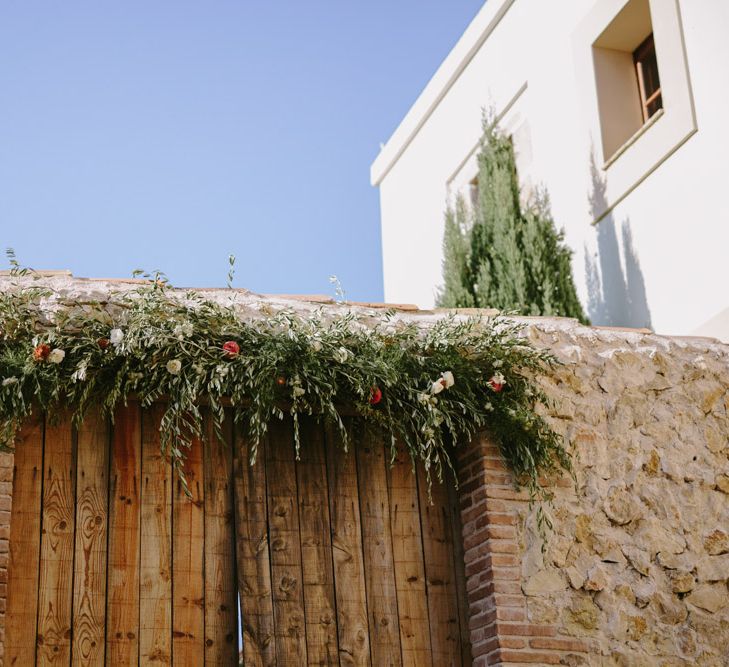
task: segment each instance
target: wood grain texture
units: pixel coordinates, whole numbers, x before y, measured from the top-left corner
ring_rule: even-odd
[[[395,584],[390,517],[390,503],[383,443],[380,437],[365,433],[357,438],[356,451],[359,485],[359,494],[364,560],[372,665],[398,666],[402,664],[396,588]]]
[[[34,414],[21,430],[16,440],[14,459],[13,500],[10,533],[10,547],[5,636],[5,664],[20,667],[35,664],[39,569],[41,536],[40,532],[43,467],[43,435],[44,425],[43,414]]]
[[[340,664],[345,665],[371,665],[367,606],[360,524],[356,461],[353,452],[344,453],[339,432],[330,426],[327,430],[327,452],[332,541],[337,612]],[[352,419],[347,418],[346,423],[350,433],[352,429]],[[350,447],[357,446],[350,442]]]
[[[271,580],[268,529],[266,481],[266,460],[267,440],[259,444],[257,462],[253,465],[249,465],[250,447],[248,442],[242,435],[236,434],[235,443],[235,507],[238,580],[240,599],[244,662],[247,667],[272,667],[276,665],[276,657],[274,635],[274,619]]]
[[[465,572],[465,565],[461,518],[458,493],[453,480],[447,479],[447,490],[450,515],[450,524],[452,533],[453,553],[453,563],[457,597],[460,637],[461,662],[466,667],[470,667],[472,663],[472,655],[470,641],[470,633],[468,623],[468,603]]]
[[[174,495],[173,500],[173,612],[172,652],[173,664],[181,667],[204,664],[204,542],[205,538],[204,511],[203,446],[199,439],[195,439],[187,452],[183,469],[191,496],[186,495],[183,484],[177,477],[173,478]]]
[[[303,578],[303,591],[306,621],[307,652],[309,665],[339,665],[333,567],[330,527],[329,502],[323,427],[312,418],[303,420],[301,427],[301,441],[300,460],[296,463]]]
[[[168,456],[160,451],[159,426],[164,407],[157,404],[142,412],[142,481],[140,514],[141,518],[141,545],[139,598],[140,616],[139,642],[141,664],[153,663],[166,664],[171,663],[171,615],[172,611],[171,560],[171,529],[172,469]]]
[[[392,466],[388,470],[390,493],[390,515],[393,549],[394,570],[397,593],[399,621],[403,666],[440,667],[433,660],[431,646],[423,551],[417,481],[409,455],[403,448],[399,448]]]
[[[139,665],[139,588],[140,566],[140,499],[141,477],[141,411],[138,403],[134,402],[126,406],[120,406],[116,411],[112,437],[110,473],[108,546],[106,664],[111,667]]]
[[[204,514],[205,526],[205,665],[236,665],[238,658],[237,603],[234,527],[232,458],[233,438],[232,422],[228,413],[223,430],[226,441],[222,442],[216,437],[209,414],[206,419],[206,440],[204,447],[205,510]]]
[[[275,627],[274,632],[276,646],[277,664],[290,666],[307,664],[306,627],[302,588],[302,571],[297,494],[292,422],[289,417],[282,422],[276,420],[269,426],[270,432],[269,446],[267,450],[266,465],[268,500],[268,515],[270,538],[271,577],[274,606]]]
[[[78,429],[77,444],[76,501],[76,526],[74,576],[73,637],[72,665],[104,666],[105,656],[108,501],[109,448],[110,440],[109,422],[97,410],[91,409]]]
[[[38,612],[37,665],[64,665],[71,662],[71,636],[74,548],[75,492],[74,438],[70,418],[60,414],[59,422],[49,421],[46,425],[45,436],[42,522]]]
[[[461,666],[460,636],[458,596],[455,578],[453,536],[450,518],[450,509],[446,486],[434,478],[431,487],[431,496],[429,500],[427,482],[423,467],[418,464],[418,482],[426,580],[430,629],[434,664],[445,667]]]

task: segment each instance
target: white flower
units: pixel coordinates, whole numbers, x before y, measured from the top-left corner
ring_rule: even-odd
[[[9,386],[18,383],[18,378],[14,376],[13,376],[3,379],[2,384],[3,387]]]
[[[494,408],[490,401],[484,405],[485,410],[490,412],[494,410]]]
[[[169,373],[173,375],[178,375],[180,371],[182,366],[181,362],[177,359],[174,359],[167,362],[166,368]]]
[[[320,352],[322,348],[322,345],[320,341],[316,339],[312,340],[311,345],[312,349],[316,352]]]
[[[429,394],[423,393],[419,393],[417,398],[419,402],[423,404],[427,404],[429,402],[430,398]]]
[[[79,381],[85,381],[87,372],[87,367],[83,362],[72,375],[70,379],[74,382]]]
[[[114,345],[118,345],[122,342],[124,335],[123,331],[119,328],[115,328],[110,331],[109,340]]]
[[[298,397],[302,396],[306,393],[304,388],[300,386],[294,386],[292,392],[294,397]]]
[[[51,351],[48,357],[48,362],[55,364],[60,364],[65,357],[65,351],[61,349],[56,348]]]
[[[188,323],[183,323],[175,326],[173,330],[173,334],[180,340],[182,340],[186,337],[192,336],[193,330],[192,324]]]
[[[498,368],[502,367],[503,363],[503,361],[501,360],[495,360],[492,365],[493,365],[494,368]]]
[[[128,379],[131,381],[135,382],[139,380],[143,379],[143,374],[139,372],[130,372],[128,375]]]
[[[335,350],[334,356],[335,360],[340,363],[344,363],[348,360],[349,356],[349,352],[345,347],[340,347],[336,352]]]
[[[451,371],[447,371],[442,374],[442,382],[445,388],[449,388],[454,385],[455,382],[453,374]]]
[[[441,392],[442,392],[445,387],[441,379],[436,381],[431,384],[431,393],[435,395]]]

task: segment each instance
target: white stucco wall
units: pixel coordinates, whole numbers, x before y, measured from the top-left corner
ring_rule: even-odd
[[[608,304],[591,313],[597,323],[643,326],[648,318],[657,332],[681,334],[692,332],[729,306],[729,199],[725,194],[729,180],[729,133],[726,120],[729,103],[729,57],[729,4],[723,0],[651,0],[662,83],[666,86],[665,113],[605,171],[602,155],[589,48],[590,32],[601,21],[600,12],[618,10],[625,0],[561,0],[558,8],[541,0],[489,0],[373,164],[372,179],[380,187],[385,291],[386,301],[432,306],[441,277],[442,216],[449,196],[477,172],[472,154],[480,136],[482,108],[492,107],[515,137],[523,182],[544,184],[550,193],[555,221],[566,229],[568,244],[575,250],[574,273],[583,303],[589,302],[584,249],[602,270],[603,292]],[[657,21],[671,21],[671,11],[680,22],[672,27],[682,32],[683,46],[668,56],[662,54]],[[596,193],[595,178],[600,181],[601,196],[612,209],[597,225],[588,199]],[[689,85],[682,102],[670,91],[667,82],[687,69]],[[623,246],[624,228],[632,234],[633,259]],[[592,175],[589,161],[595,146],[597,171]],[[624,306],[626,288],[632,296],[633,309]],[[692,122],[697,130],[683,131]]]

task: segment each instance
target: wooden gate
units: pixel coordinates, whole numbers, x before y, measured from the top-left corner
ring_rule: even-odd
[[[247,466],[248,445],[227,420],[223,444],[210,433],[204,445],[196,441],[188,455],[185,470],[193,498],[187,497],[170,463],[160,456],[158,430],[163,406],[143,410],[136,403],[119,409],[113,427],[92,414],[76,432],[67,418],[56,423],[37,418],[24,427],[16,447],[4,660],[9,665],[237,665],[240,658],[246,665],[470,665],[463,565],[457,503],[452,488],[434,483],[432,505],[428,501],[422,470],[413,475],[409,459],[400,452],[390,467],[390,450],[380,441],[359,432],[357,419],[347,421],[353,438],[350,454],[342,452],[338,435],[312,419],[303,421],[300,461],[295,458],[291,419],[273,423],[256,465]]]

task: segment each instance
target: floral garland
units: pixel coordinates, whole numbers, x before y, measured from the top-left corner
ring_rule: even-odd
[[[347,433],[341,415],[343,406],[353,407],[367,423],[389,435],[394,457],[398,440],[405,444],[413,460],[422,460],[430,482],[433,470],[440,480],[451,465],[451,449],[487,427],[498,442],[508,466],[535,497],[549,497],[539,478],[544,473],[570,470],[570,458],[559,437],[536,411],[547,399],[533,379],[555,362],[547,352],[532,347],[520,334],[521,325],[507,319],[445,317],[426,325],[403,321],[391,310],[379,316],[319,310],[303,315],[285,309],[275,313],[265,304],[260,317],[243,319],[236,307],[203,298],[199,293],[171,289],[158,279],[128,292],[110,295],[104,303],[66,303],[48,287],[22,279],[0,294],[0,446],[11,448],[18,429],[34,408],[50,412],[69,407],[78,423],[91,405],[98,405],[112,417],[115,406],[135,396],[144,407],[164,398],[166,407],[160,426],[162,448],[183,475],[181,464],[192,439],[203,437],[201,400],[208,404],[219,434],[227,405],[250,438],[252,462],[270,421],[288,412],[293,417],[297,452],[299,447],[298,422],[301,415],[319,415],[337,425],[346,444]]]

